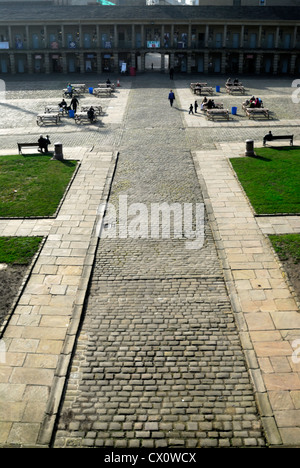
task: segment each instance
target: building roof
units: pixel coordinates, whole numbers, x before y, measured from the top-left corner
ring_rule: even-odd
[[[151,22],[186,22],[190,20],[202,22],[214,21],[231,22],[247,22],[257,21],[262,22],[269,21],[274,22],[291,21],[294,23],[300,21],[300,7],[251,7],[213,6],[169,6],[165,5],[141,6],[103,6],[99,5],[77,6],[56,6],[42,3],[28,4],[16,4],[8,3],[6,4],[0,4],[0,22],[8,24],[19,23],[25,24],[38,22],[43,23],[53,22],[58,23],[85,22],[106,21],[117,22],[132,21],[148,23]]]

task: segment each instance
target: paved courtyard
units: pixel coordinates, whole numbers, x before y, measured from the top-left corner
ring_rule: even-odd
[[[237,115],[230,115],[230,120],[207,121],[203,114],[189,115],[188,108],[195,98],[188,87],[193,77],[181,76],[170,82],[168,75],[154,74],[122,78],[120,87],[112,98],[99,100],[105,113],[94,127],[78,126],[68,117],[57,127],[38,128],[34,119],[46,103],[59,103],[65,80],[9,80],[5,99],[0,104],[8,113],[1,113],[0,155],[15,152],[16,141],[36,141],[41,133],[50,135],[52,142],[63,142],[65,158],[81,160],[80,170],[56,219],[43,220],[0,220],[1,235],[45,235],[45,243],[18,304],[2,330],[1,342],[5,344],[5,356],[0,365],[0,445],[7,446],[162,448],[300,446],[300,365],[293,357],[293,342],[299,338],[300,319],[297,299],[285,281],[281,266],[275,257],[265,234],[269,232],[299,232],[299,217],[256,219],[228,163],[230,156],[244,156],[245,139],[253,139],[258,146],[267,132],[290,133],[299,141],[300,105],[292,101],[292,79],[244,78],[248,96],[260,96],[271,112],[270,119],[249,120],[240,108],[245,96],[228,96],[219,77],[209,77],[207,81],[214,87],[221,85],[221,93],[215,93],[214,99],[230,110],[235,105],[238,109]],[[134,215],[138,209],[150,214],[153,204],[204,206],[204,244],[190,249],[186,234],[153,237],[149,231],[141,238],[135,235],[112,235],[125,229],[119,211],[114,219],[98,209],[105,204],[118,208],[123,196]],[[137,232],[147,221],[144,215],[137,223],[127,222]],[[172,109],[166,99],[172,86],[176,99]],[[80,103],[95,103],[95,98],[85,94]]]

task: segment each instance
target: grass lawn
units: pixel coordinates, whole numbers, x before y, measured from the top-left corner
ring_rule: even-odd
[[[25,265],[29,264],[32,258],[37,251],[42,240],[42,237],[0,237],[0,263]]]
[[[269,237],[276,252],[281,261],[288,260],[288,259],[293,261],[293,263],[298,264],[300,263],[300,234],[286,234],[282,235],[270,235]]]
[[[17,155],[0,157],[0,217],[9,217],[50,216],[54,214],[63,196],[67,186],[77,166],[77,161],[65,161],[51,160],[51,155]]]
[[[292,213],[300,213],[300,147],[283,147],[281,148],[262,148],[254,149],[257,157],[237,158],[230,159],[233,167],[254,209],[257,214]]]

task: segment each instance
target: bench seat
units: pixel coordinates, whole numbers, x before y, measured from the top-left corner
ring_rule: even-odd
[[[215,116],[216,117],[220,117],[218,116],[225,117],[228,121],[229,119],[229,111],[226,109],[219,109],[213,108],[215,109],[207,109],[206,114],[206,115],[209,120],[213,120]]]
[[[94,88],[93,90],[93,94],[98,97],[102,96],[109,97],[110,97],[112,92],[111,88]]]
[[[86,112],[91,108],[89,107],[93,107],[94,111],[95,111],[95,115],[99,115],[99,117],[102,113],[102,106],[96,105],[90,105],[88,106],[81,106],[81,112]]]
[[[290,145],[293,146],[293,139],[294,135],[276,135],[278,136],[272,135],[273,136],[267,135],[263,140],[263,145],[265,146],[267,142],[270,142],[276,140],[290,140]]]
[[[34,148],[39,147],[39,143],[35,142],[36,143],[17,143],[18,147],[19,154],[22,154],[22,148],[25,147],[29,148],[30,147]]]
[[[255,116],[256,115],[263,115],[269,119],[269,110],[265,108],[246,108],[245,113],[246,111],[246,115],[250,118]]]
[[[78,124],[80,124],[84,122],[89,123],[91,123],[89,118],[87,112],[79,112],[75,114],[75,122]],[[97,120],[96,115],[93,122],[96,122]]]
[[[60,122],[60,118],[61,116],[57,113],[49,113],[45,112],[47,113],[37,115],[37,124],[40,125],[44,124],[45,123],[55,123],[56,125]]]

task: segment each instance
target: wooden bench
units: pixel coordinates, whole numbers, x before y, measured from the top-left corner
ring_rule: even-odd
[[[203,93],[207,93],[212,95],[213,93],[213,88],[211,87],[203,86],[202,88],[202,86],[199,88],[195,88],[195,94],[202,95]]]
[[[34,148],[39,147],[39,143],[35,142],[37,143],[17,143],[18,147],[19,154],[22,154],[22,148],[25,147],[29,147],[27,148],[31,147]]]
[[[110,97],[112,92],[111,88],[94,88],[93,90],[93,94],[98,97],[104,96],[105,97]]]
[[[242,92],[240,93],[245,94],[245,90],[244,86],[240,85],[226,85],[225,88],[227,93],[232,94],[235,92]]]
[[[57,113],[49,113],[45,112],[47,113],[37,115],[37,124],[40,125],[44,124],[45,123],[54,123],[57,125],[60,121],[60,115]]]
[[[247,115],[249,119],[257,115],[263,115],[269,119],[269,110],[264,108],[246,108],[246,115]]]
[[[45,113],[61,113],[63,115],[68,115],[68,111],[67,108],[65,108],[58,106],[46,106],[45,109]]]
[[[81,108],[81,112],[86,112],[91,108],[89,107],[93,107],[94,111],[95,111],[95,115],[96,115],[100,116],[102,113],[102,106],[96,105],[91,105],[87,106],[82,106]]]
[[[71,85],[75,91],[76,92],[81,93],[85,93],[87,90],[86,84],[73,84]]]
[[[198,82],[196,83],[190,83],[190,87],[192,91],[193,91],[195,95],[196,93],[196,91],[195,90],[199,88],[207,86],[207,83],[202,82]]]
[[[98,83],[98,88],[111,88],[112,92],[115,91],[115,84],[113,83],[108,84],[106,83]]]
[[[263,139],[263,145],[265,146],[267,142],[275,140],[290,140],[290,145],[293,146],[293,139],[294,135],[280,135],[276,136],[271,134],[267,134]]]
[[[77,89],[73,89],[72,93],[72,97],[79,97],[79,96],[82,92]],[[69,93],[66,87],[64,90],[63,88],[63,91],[62,96],[65,97],[69,97]]]
[[[225,117],[228,121],[229,119],[229,111],[226,109],[218,109],[214,108],[212,109],[207,109],[206,114],[208,120],[213,120],[215,116],[216,117],[220,117],[218,116]]]
[[[91,123],[91,122],[88,116],[87,112],[79,112],[75,114],[75,120],[76,124],[87,123]],[[93,123],[97,121],[97,119],[95,115],[93,122]]]
[[[221,109],[223,109],[224,105],[223,107],[223,103],[222,103],[218,102],[220,103],[215,103],[215,107],[214,107],[210,109],[207,108],[207,104],[203,104],[203,109],[206,110]]]

